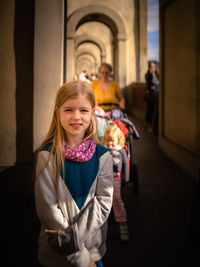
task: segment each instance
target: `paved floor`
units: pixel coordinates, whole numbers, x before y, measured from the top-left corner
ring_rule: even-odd
[[[159,149],[157,145],[157,138],[151,133],[144,132],[142,122],[134,120],[134,123],[141,136],[140,140],[134,141],[134,146],[133,157],[138,170],[139,190],[137,194],[134,191],[133,183],[131,183],[123,189],[123,194],[128,216],[128,220],[131,236],[131,240],[125,244],[120,243],[119,236],[118,226],[111,213],[109,220],[109,225],[107,245],[108,249],[104,261],[105,267],[166,267],[176,266],[187,267],[200,266],[197,262],[200,256],[199,209],[199,186],[185,173],[165,156]],[[32,174],[32,166],[28,165],[25,165],[5,170],[0,173],[1,185],[0,189],[1,195],[1,201],[0,205],[1,213],[1,221],[2,225],[1,230],[1,259],[6,261],[3,266],[20,266],[35,267],[39,266],[36,256],[37,246],[37,240],[39,229],[39,223],[35,213],[34,200],[32,192],[32,182],[29,181]]]

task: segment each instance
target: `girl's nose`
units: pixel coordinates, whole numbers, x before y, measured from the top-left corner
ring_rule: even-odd
[[[80,119],[80,112],[77,110],[73,112],[73,119],[77,119],[75,120]]]

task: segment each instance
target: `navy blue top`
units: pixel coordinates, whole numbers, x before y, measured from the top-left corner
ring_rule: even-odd
[[[97,175],[99,168],[99,160],[102,155],[108,151],[106,148],[98,144],[97,143],[96,148],[96,149],[94,154],[90,160],[86,162],[77,162],[67,159],[64,160],[64,178],[63,175],[63,169],[61,166],[60,170],[60,174],[77,205],[79,209],[81,209],[87,197],[91,187]],[[41,150],[50,151],[52,144],[48,145],[47,145]]]

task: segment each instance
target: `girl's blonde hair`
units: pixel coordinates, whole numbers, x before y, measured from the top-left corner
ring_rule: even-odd
[[[113,124],[109,125],[106,129],[104,133],[104,136],[102,140],[102,144],[105,145],[110,138],[110,137],[114,137],[117,138],[118,142],[118,146],[119,145],[122,147],[124,147],[125,143],[125,138],[123,133],[120,129],[116,124]]]
[[[46,137],[39,148],[38,153],[45,145],[52,144],[50,151],[49,159],[47,161],[44,167],[47,165],[51,155],[54,154],[54,163],[56,167],[56,178],[58,177],[60,170],[61,163],[64,169],[64,158],[63,153],[64,145],[66,137],[65,131],[62,126],[60,122],[60,114],[59,109],[67,100],[75,98],[79,96],[85,96],[91,105],[94,110],[95,106],[95,97],[93,91],[90,86],[89,82],[79,81],[74,81],[63,84],[60,88],[57,93],[55,101],[54,111],[52,119],[49,130]],[[94,112],[92,112],[91,121],[88,128],[85,133],[84,139],[91,139],[95,142],[98,143],[97,131],[97,127],[96,116]]]

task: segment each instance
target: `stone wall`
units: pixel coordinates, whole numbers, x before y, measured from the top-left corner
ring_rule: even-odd
[[[0,81],[0,114],[1,112],[0,121],[0,128],[1,126],[0,135],[0,166],[6,166],[13,165],[16,160],[16,107],[15,103],[16,81],[15,63],[14,46],[14,18],[15,8],[14,1],[0,1],[0,40],[1,44],[0,51],[0,74],[1,72]]]
[[[127,107],[128,111],[131,112],[133,116],[143,121],[145,117],[146,107],[146,103],[144,99],[145,87],[145,83],[132,83],[128,86],[128,90]]]
[[[161,58],[160,64],[161,68],[160,102],[159,144],[166,154],[184,169],[193,176],[197,178],[200,165],[200,134],[199,130],[200,124],[199,99],[200,85],[198,81],[200,80],[199,67],[199,44],[199,12],[200,10],[198,2],[194,0],[189,2],[186,0],[177,1],[161,1],[160,12],[161,34],[160,32],[161,40]]]

